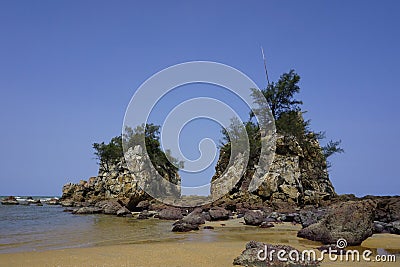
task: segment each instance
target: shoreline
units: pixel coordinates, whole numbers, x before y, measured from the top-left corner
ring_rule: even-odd
[[[88,247],[50,250],[34,252],[0,253],[0,266],[28,266],[32,267],[39,266],[106,266],[110,267],[118,266],[232,266],[233,259],[240,255],[248,241],[253,240],[275,244],[284,244],[292,246],[299,250],[314,249],[322,244],[300,238],[295,235],[300,226],[287,223],[278,224],[272,228],[260,230],[258,227],[244,226],[241,219],[236,219],[223,222],[207,222],[206,226],[213,226],[214,230],[201,230],[193,234],[193,239],[181,239],[166,241],[126,244],[122,244]],[[361,247],[353,247],[348,249],[356,249],[371,248],[376,254],[376,248],[385,248],[391,251],[400,252],[400,236],[389,234],[376,234],[364,241]],[[398,255],[395,263],[376,263],[356,262],[346,263],[346,266],[366,266],[370,267],[387,266],[398,266],[400,258]],[[326,259],[320,266],[325,267],[343,266],[343,262],[332,262]],[[214,239],[207,239],[210,233],[220,237]],[[185,233],[177,233],[177,235],[185,236]]]

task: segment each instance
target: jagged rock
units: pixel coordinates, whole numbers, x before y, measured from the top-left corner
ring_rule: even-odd
[[[250,225],[258,226],[264,221],[265,217],[263,212],[259,210],[249,210],[244,214],[244,218],[245,224]]]
[[[228,220],[229,218],[229,211],[223,208],[219,207],[212,207],[209,211],[209,213],[211,220],[217,221],[222,220]]]
[[[125,155],[130,160],[129,162],[131,169],[129,169],[123,157],[118,163],[108,165],[107,170],[101,163],[98,176],[92,177],[87,181],[82,181],[77,184],[70,183],[65,185],[62,190],[62,196],[61,200],[64,204],[67,201],[75,203],[82,202],[96,203],[102,200],[118,200],[130,210],[134,210],[137,205],[142,201],[151,198],[141,188],[140,181],[137,177],[150,180],[156,175],[154,170],[146,165],[153,164],[147,161],[145,157],[140,152],[140,147],[129,148]],[[174,185],[180,184],[180,178],[178,173],[174,170],[165,170],[165,180]],[[171,192],[178,187],[169,185],[169,183],[165,186],[160,186],[159,190],[163,191],[161,195],[167,192],[178,196],[181,192]]]
[[[177,208],[173,208],[172,207],[168,208],[161,210],[158,214],[159,219],[170,220],[178,220],[183,218],[183,216],[181,210]]]
[[[370,197],[377,202],[377,206],[375,220],[387,223],[400,220],[400,197],[396,196],[397,197]]]
[[[325,244],[334,244],[337,240],[342,238],[346,239],[348,245],[359,245],[364,240],[373,234],[374,226],[374,212],[377,204],[371,200],[365,200],[363,201],[350,201],[334,205],[330,209],[326,217],[320,221],[300,230],[298,233],[298,237],[306,238],[315,241],[319,241]]]
[[[72,212],[75,214],[96,214],[101,213],[104,211],[100,208],[96,207],[82,207]]]
[[[18,205],[20,204],[14,196],[10,196],[8,197],[7,197],[3,199],[2,198],[1,204],[4,205]]]
[[[319,266],[319,262],[306,259],[302,259],[300,256],[298,261],[293,261],[288,257],[289,253],[297,252],[297,255],[301,255],[301,252],[294,248],[290,246],[284,245],[275,245],[263,243],[261,242],[251,241],[246,244],[246,248],[241,255],[234,259],[233,264],[236,265],[258,267],[272,266],[277,267],[295,267],[309,266],[313,267]],[[286,255],[287,261],[283,261],[278,258],[278,251],[282,251],[281,250],[285,251],[284,255]],[[267,254],[264,260],[264,258],[266,251]],[[281,253],[279,257],[283,257]],[[274,253],[270,252],[274,251]],[[263,251],[260,253],[258,252]]]
[[[125,207],[123,207],[119,209],[116,213],[117,216],[120,216],[131,215],[131,212]]]
[[[281,212],[293,212],[296,205],[310,204],[314,205],[330,199],[336,196],[335,192],[328,175],[326,161],[321,148],[317,140],[312,135],[306,137],[308,144],[301,147],[295,138],[287,136],[278,136],[276,142],[276,152],[273,161],[268,170],[257,170],[263,174],[258,176],[264,181],[259,188],[250,194],[245,193],[249,187],[255,170],[250,170],[245,173],[235,185],[228,197],[222,199],[217,205],[222,206],[220,202],[228,203],[230,198],[234,196],[237,203],[243,203],[243,207],[254,209],[262,207],[265,199],[275,204],[277,210]],[[228,171],[224,174],[229,162],[229,153],[222,151],[216,167],[216,172],[211,181],[211,195],[218,195],[223,187],[232,184],[232,182],[221,181],[221,175],[229,175],[233,177],[236,175],[235,170],[239,170],[240,158],[235,161]],[[250,198],[252,202],[250,205]]]

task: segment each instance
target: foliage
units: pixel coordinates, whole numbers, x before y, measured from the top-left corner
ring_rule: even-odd
[[[119,162],[123,159],[123,144],[126,150],[130,147],[134,147],[137,145],[145,146],[150,159],[153,164],[162,175],[169,174],[178,170],[178,167],[183,168],[183,163],[172,157],[170,151],[163,152],[160,145],[159,136],[160,133],[159,128],[161,127],[153,124],[147,124],[145,125],[139,126],[134,129],[127,127],[122,136],[117,136],[111,139],[110,143],[106,144],[104,142],[100,143],[94,143],[93,147],[95,151],[94,153],[99,162],[99,164],[104,170],[108,171],[110,166]],[[145,144],[142,141],[144,136]]]
[[[108,171],[110,166],[117,163],[119,161],[120,161],[123,156],[122,143],[122,138],[121,136],[117,136],[113,138],[112,138],[110,142],[111,143],[105,144],[104,142],[100,143],[95,143],[94,142],[93,147],[95,151],[94,153],[99,162],[100,166],[105,170]]]
[[[268,85],[266,89],[261,91],[269,104],[272,114],[275,120],[279,119],[282,113],[286,113],[294,111],[300,111],[299,105],[303,104],[301,101],[294,99],[294,95],[300,91],[298,84],[300,80],[300,76],[293,71],[295,70],[290,70],[289,73],[284,73],[276,83],[272,83]]]
[[[162,151],[160,141],[160,126],[152,124],[148,124],[144,125],[138,126],[134,129],[128,127],[125,129],[123,137],[124,141],[125,151],[130,147],[134,147],[137,145],[143,146],[144,145],[151,161],[157,170],[163,175],[168,173],[177,171],[179,168],[183,168],[183,162],[178,160],[171,155],[171,151],[167,149],[165,152]],[[146,142],[143,145],[143,139]]]
[[[298,84],[300,80],[300,77],[293,69],[288,72],[280,76],[279,80],[268,85],[266,89],[260,91],[267,101],[274,119],[277,133],[284,135],[295,137],[302,148],[309,151],[313,149],[312,142],[325,139],[325,132],[315,132],[310,129],[310,120],[304,120],[303,115],[306,112],[301,110],[301,106],[303,102],[295,98],[295,95],[300,92],[300,88]],[[244,123],[248,135],[250,147],[250,156],[249,167],[254,166],[250,164],[256,163],[258,159],[261,147],[260,130],[258,124],[253,121],[254,114],[251,112],[249,121]],[[320,149],[325,159],[336,153],[341,153],[345,151],[339,146],[341,141],[330,141]],[[261,109],[253,111],[259,118],[259,114],[263,115],[263,102],[266,102],[260,96],[256,89],[252,89],[252,96],[255,102]],[[229,132],[223,129],[222,132],[224,136],[223,141],[224,146],[222,148],[226,153],[230,148]],[[266,120],[262,116],[258,123],[265,123]],[[329,161],[327,166],[330,166]]]

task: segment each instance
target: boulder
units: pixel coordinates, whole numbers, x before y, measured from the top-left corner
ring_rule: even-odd
[[[390,233],[394,234],[398,234],[399,236],[400,232],[400,221],[397,221],[390,223]]]
[[[209,211],[209,213],[211,220],[215,221],[224,220],[228,220],[229,218],[229,211],[223,208],[219,207],[212,207]]]
[[[181,220],[185,223],[191,224],[195,224],[199,225],[200,224],[204,224],[205,222],[204,214],[202,213],[202,209],[198,208],[196,208],[190,213]]]
[[[116,213],[117,216],[120,216],[131,215],[131,212],[125,207],[123,207],[119,209]]]
[[[265,219],[264,214],[262,211],[258,210],[250,210],[245,213],[244,218],[245,224],[250,225],[259,226],[264,220]]]
[[[95,204],[95,207],[102,209],[104,214],[110,214],[117,215],[117,213],[122,207],[122,206],[118,201],[114,200],[103,200],[105,201],[101,201]]]
[[[181,210],[177,208],[169,207],[170,208],[163,209],[159,212],[158,217],[159,219],[170,220],[178,220],[183,218],[183,216]]]
[[[11,196],[7,197],[3,199],[2,198],[1,204],[4,205],[19,205],[19,203],[15,197],[14,196]]]
[[[140,212],[137,217],[137,219],[141,220],[148,219],[151,215],[147,210],[143,210],[145,211]]]
[[[142,201],[141,201],[136,205],[135,210],[141,211],[145,210],[149,210],[148,209],[150,205],[149,201],[148,200],[144,200]]]
[[[290,246],[284,245],[274,245],[255,241],[251,241],[246,244],[246,248],[241,255],[235,258],[233,262],[234,265],[261,267],[269,266],[280,267],[294,267],[309,266],[314,267],[319,266],[319,262],[317,261],[308,260],[306,256],[304,260],[300,256],[298,260],[290,260],[289,253],[294,254],[301,255],[301,252],[294,248]],[[283,256],[288,261],[283,261],[278,258],[278,253],[282,259],[282,254],[287,256]],[[286,253],[277,252],[282,250]]]
[[[199,228],[198,224],[194,224],[186,223],[181,221],[179,222],[174,224],[172,230],[172,232],[186,232],[194,230],[199,230]]]
[[[73,214],[96,214],[101,213],[104,211],[100,208],[94,207],[82,207],[78,209],[74,211],[73,210]]]
[[[60,204],[60,200],[56,198],[51,198],[51,199],[46,201],[45,203],[48,205],[58,205]]]
[[[325,244],[335,244],[338,239],[344,238],[347,242],[348,245],[360,245],[362,241],[371,236],[374,231],[374,212],[377,204],[371,200],[365,200],[363,201],[350,201],[334,205],[329,211],[326,217],[320,221],[300,230],[297,236],[300,237],[315,241],[319,241]]]
[[[74,205],[74,201],[73,201],[69,199],[70,200],[64,200],[60,201],[60,204],[64,207],[73,207]]]
[[[301,223],[303,228],[307,227],[312,224],[316,223],[321,220],[325,217],[327,213],[326,209],[319,209],[311,208],[313,209],[304,210],[300,211],[299,217],[300,219],[300,223]]]

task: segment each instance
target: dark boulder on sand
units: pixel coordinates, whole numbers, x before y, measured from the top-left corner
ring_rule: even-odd
[[[263,243],[261,242],[251,241],[246,244],[246,249],[242,253],[242,254],[234,259],[233,264],[236,265],[258,267],[272,266],[277,267],[288,267],[315,266],[319,266],[319,262],[301,258],[292,260],[288,257],[289,253],[293,254],[295,252],[301,255],[301,252],[290,246],[284,245],[275,245]],[[278,258],[278,251],[282,250],[286,252],[284,253],[287,257],[287,261],[283,261]],[[264,254],[267,250],[267,255]],[[280,256],[282,259],[282,252]],[[274,251],[274,253],[270,252]]]
[[[183,218],[183,216],[181,210],[177,208],[170,207],[168,208],[163,209],[158,213],[158,217],[159,219],[170,220],[178,220]]]
[[[209,211],[209,213],[211,220],[217,221],[224,220],[228,220],[230,215],[229,211],[221,207],[212,207]]]
[[[244,214],[244,218],[245,224],[250,225],[259,226],[264,221],[265,217],[263,212],[259,210],[249,210]]]
[[[360,245],[362,241],[371,236],[374,231],[374,220],[376,204],[373,200],[364,200],[362,201],[350,201],[333,205],[329,210],[327,216],[319,222],[312,224],[298,232],[298,237],[306,238],[315,241],[319,241],[325,244],[335,244],[340,239],[344,238],[347,242],[348,245]]]
[[[182,221],[177,221],[179,222],[174,223],[172,230],[172,232],[186,232],[194,230],[199,230],[199,226],[198,224],[194,224],[186,223]]]
[[[200,224],[204,224],[205,222],[205,214],[203,214],[203,212],[201,208],[196,208],[190,213],[181,220],[184,222],[190,224],[195,224],[199,225]]]

